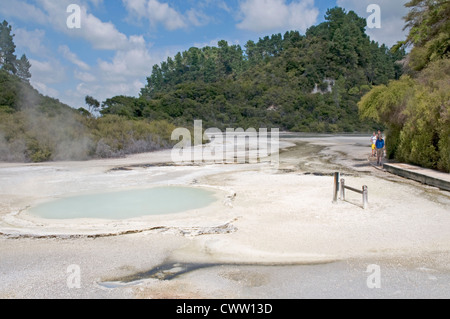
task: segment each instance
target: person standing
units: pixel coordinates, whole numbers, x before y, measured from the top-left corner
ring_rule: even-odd
[[[377,139],[377,135],[376,132],[373,132],[373,136],[371,137],[372,151],[372,157],[375,157],[376,155],[376,142],[378,138]]]
[[[379,134],[377,138],[376,145],[377,164],[379,166],[383,165],[382,164],[382,159],[384,154],[385,146],[385,142],[382,135],[383,134]]]

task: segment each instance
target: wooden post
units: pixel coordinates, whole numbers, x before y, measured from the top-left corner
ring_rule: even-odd
[[[341,179],[340,192],[340,199],[343,201],[345,201],[345,179]]]
[[[363,208],[366,209],[368,208],[368,188],[367,186],[363,186]]]
[[[334,173],[334,183],[333,198],[333,202],[335,205],[338,201],[338,194],[340,187],[339,182],[340,174],[341,173],[338,172]]]

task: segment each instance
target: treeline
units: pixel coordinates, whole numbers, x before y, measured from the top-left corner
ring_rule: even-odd
[[[406,41],[399,42],[397,48],[412,46],[411,52],[405,61],[405,73],[399,80],[391,82],[387,85],[377,86],[366,95],[359,104],[362,118],[376,120],[387,126],[388,130],[387,148],[389,157],[402,162],[407,162],[429,168],[450,172],[450,2],[443,0],[412,0],[405,5],[410,8],[410,12],[406,17],[406,27],[410,30]]]
[[[328,9],[326,22],[310,28],[304,36],[295,30],[262,38],[258,42],[248,41],[243,49],[240,45],[231,45],[221,40],[216,47],[193,48],[170,57],[159,65],[155,65],[146,85],[142,90],[139,99],[120,96],[109,99],[102,104],[102,115],[115,114],[131,118],[166,119],[178,125],[192,124],[195,119],[202,119],[206,126],[223,129],[227,127],[274,127],[290,131],[317,132],[344,132],[367,131],[379,126],[372,120],[360,121],[357,104],[361,97],[374,86],[387,83],[392,79],[399,79],[403,71],[397,61],[404,59],[404,52],[400,50],[393,54],[386,46],[374,42],[365,34],[366,20],[340,8]]]

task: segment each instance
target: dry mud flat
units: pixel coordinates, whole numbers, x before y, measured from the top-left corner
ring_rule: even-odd
[[[170,152],[137,155],[124,159],[78,163],[52,163],[37,165],[0,164],[0,298],[450,298],[450,198],[448,193],[391,175],[372,167],[367,159],[370,150],[367,137],[323,136],[285,136],[287,148],[281,153],[279,170],[272,170],[266,163],[243,165],[170,166],[161,165],[170,162]],[[211,188],[217,192],[218,202],[207,208],[174,215],[151,217],[127,221],[100,221],[90,220],[58,222],[39,220],[23,213],[23,208],[52,198],[101,190],[106,191],[151,187],[159,185],[178,185]],[[347,202],[332,203],[333,179],[331,173],[340,171],[348,184],[358,188],[366,184],[369,188],[369,209],[362,210],[360,195],[349,193]],[[71,286],[79,274],[79,288]],[[73,264],[79,272],[71,273]]]

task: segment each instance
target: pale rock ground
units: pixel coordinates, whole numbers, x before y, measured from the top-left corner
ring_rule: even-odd
[[[170,151],[131,156],[123,159],[37,164],[0,164],[0,298],[275,298],[450,298],[450,193],[391,175],[369,165],[368,158],[370,152],[369,137],[347,136],[282,136],[282,150],[278,171],[267,163],[238,165],[163,166],[154,164],[170,163]],[[184,185],[215,190],[218,201],[209,207],[174,215],[155,216],[125,221],[46,221],[27,215],[26,208],[55,198],[86,193],[153,187],[161,185]],[[340,171],[347,184],[357,188],[369,186],[369,209],[363,211],[360,195],[348,192],[348,201],[332,204],[333,179],[332,172]],[[367,281],[371,273],[366,272],[370,265],[380,266],[381,289],[369,289]],[[70,289],[67,284],[71,274],[66,271],[71,264],[80,268],[81,289]],[[140,276],[160,265],[166,265],[167,269]],[[193,267],[192,271],[183,272],[183,267]],[[164,276],[181,273],[173,279]]]

